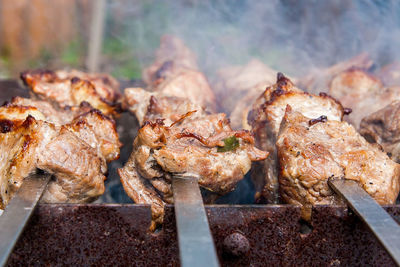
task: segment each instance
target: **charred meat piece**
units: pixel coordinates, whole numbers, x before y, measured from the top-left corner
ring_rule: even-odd
[[[364,136],[366,140],[372,143],[377,143],[382,146],[385,152],[396,162],[400,163],[400,101],[395,101],[387,106],[367,116],[361,121],[360,128],[360,134]]]
[[[340,62],[328,68],[323,68],[317,69],[313,71],[308,75],[302,78],[297,81],[299,87],[309,92],[313,93],[317,93],[321,91],[327,91],[329,88],[329,84],[332,79],[337,75],[347,70],[352,69],[368,70],[373,66],[374,62],[370,59],[366,53],[363,53],[348,60]]]
[[[335,76],[331,82],[329,93],[340,101],[344,106],[352,109],[351,114],[345,119],[351,123],[357,128],[358,128],[362,118],[386,106],[395,100],[400,100],[400,87],[391,87],[385,88],[379,79],[362,70],[356,69],[350,69]]]
[[[193,103],[213,111],[216,109],[215,97],[205,76],[198,69],[194,53],[184,45],[183,41],[173,36],[162,36],[160,47],[156,54],[156,59],[154,63],[143,72],[143,77],[148,85],[147,91],[156,92],[166,96],[187,98]]]
[[[361,136],[357,132],[353,126],[345,122],[330,120],[309,125],[310,119],[293,110],[288,105],[281,127],[277,142],[277,146],[280,169],[279,174],[279,180],[281,196],[286,203],[300,205],[302,209],[302,217],[306,220],[310,220],[312,204],[340,204],[344,202],[328,187],[327,180],[332,177],[355,180],[380,204],[394,204],[399,192],[399,185],[400,165],[394,162],[376,146],[370,144]]]
[[[175,173],[198,178],[199,185],[217,194],[224,194],[233,190],[236,185],[250,169],[251,162],[265,159],[268,154],[255,148],[253,135],[246,131],[233,131],[230,127],[229,123],[224,114],[218,114],[195,116],[196,112],[187,114],[183,114],[181,118],[169,125],[164,125],[163,120],[159,119],[155,121],[146,121],[139,131],[133,145],[133,153],[124,168],[119,170],[122,182],[128,195],[137,203],[151,203],[153,208],[153,218],[156,223],[161,223],[163,214],[159,201],[172,203],[171,176]],[[138,189],[133,185],[139,185]]]
[[[279,203],[277,158],[275,145],[281,122],[285,112],[286,106],[289,105],[296,111],[311,119],[318,118],[322,116],[330,120],[334,120],[341,121],[344,114],[344,110],[340,103],[326,94],[322,93],[318,96],[307,93],[294,86],[292,82],[282,74],[278,73],[276,84],[268,87],[260,97],[255,102],[248,118],[256,139],[256,145],[262,149],[269,152],[270,156],[264,161],[256,164],[252,172],[252,178],[255,184],[256,190],[256,199],[258,202]]]
[[[0,107],[0,146],[6,151],[0,161],[0,170],[3,174],[0,184],[0,208],[4,208],[14,193],[21,185],[25,177],[39,169],[53,174],[54,178],[49,184],[42,198],[46,202],[65,202],[69,203],[88,202],[94,200],[104,192],[104,182],[107,169],[106,163],[119,158],[119,152],[120,144],[116,130],[114,121],[89,105],[84,103],[78,107],[62,109],[45,101],[16,97],[10,102]]]
[[[61,108],[78,106],[85,101],[95,108],[107,115],[115,115],[119,112],[120,106],[119,102],[121,97],[119,90],[119,83],[109,75],[101,74],[88,74],[77,71],[72,71],[68,72],[64,71],[37,70],[21,72],[21,78],[25,84],[29,87],[35,97],[58,104]]]
[[[14,97],[11,102],[0,108],[0,119],[12,119],[18,116],[23,117],[19,119],[24,119],[26,116],[20,112],[25,110],[29,110],[31,115],[36,119],[45,121],[53,124],[57,126],[63,125],[68,128],[80,138],[92,147],[98,150],[108,162],[118,159],[121,145],[119,141],[114,120],[104,115],[98,110],[92,108],[88,103],[84,102],[78,107],[67,108],[63,109],[56,107],[45,101],[18,97]]]
[[[41,120],[37,120],[30,115],[30,111],[25,111],[26,119],[21,120],[16,118],[9,120],[1,119],[2,129],[0,136],[0,145],[4,152],[0,162],[1,176],[0,207],[4,209],[12,195],[16,192],[23,182],[24,177],[39,169],[53,174],[55,179],[50,182],[41,200],[48,202],[59,202],[76,203],[94,200],[104,192],[104,185],[106,166],[104,158],[98,155],[97,151],[91,147],[64,126],[56,126]],[[36,115],[36,111],[31,114]]]
[[[215,91],[222,110],[221,111],[229,115],[231,119],[233,128],[240,128],[247,125],[247,115],[248,109],[258,96],[262,94],[266,87],[275,83],[277,71],[270,68],[258,60],[254,59],[243,66],[232,66],[219,70],[217,74],[217,78],[213,88]],[[246,118],[243,126],[242,125],[243,118]]]

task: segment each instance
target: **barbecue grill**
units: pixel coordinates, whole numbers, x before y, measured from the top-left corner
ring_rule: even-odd
[[[322,206],[314,206],[311,222],[307,223],[301,220],[299,207],[289,205],[242,205],[223,204],[205,206],[221,266],[255,266],[276,265],[291,266],[295,265],[310,266],[395,266],[390,256],[361,220],[346,207]],[[163,226],[154,233],[148,231],[151,220],[150,206],[131,204],[118,204],[98,203],[96,204],[39,204],[17,244],[8,262],[9,266],[26,265],[54,265],[62,263],[66,265],[123,266],[179,266],[179,254],[174,212],[174,206],[167,205]],[[6,100],[15,95],[26,96],[27,92],[14,81],[0,81],[0,98]],[[121,158],[110,165],[109,188],[117,190],[112,184],[115,179],[119,179],[115,171],[126,160],[130,153],[128,145],[121,152]],[[384,207],[396,220],[400,222],[400,205]],[[134,132],[124,130],[120,137],[122,142],[127,144],[132,141]],[[122,116],[119,125],[132,127],[132,116]]]

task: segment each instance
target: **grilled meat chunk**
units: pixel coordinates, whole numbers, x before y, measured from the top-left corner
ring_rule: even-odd
[[[351,114],[345,119],[351,123],[357,128],[358,128],[362,118],[386,106],[395,100],[400,100],[400,87],[392,87],[384,88],[382,83],[379,79],[364,71],[357,69],[351,69],[341,73],[334,77],[331,83],[329,91],[330,94],[338,99],[344,106],[352,109]]]
[[[247,114],[252,104],[257,98],[264,91],[266,87],[275,83],[277,71],[270,68],[258,60],[254,59],[243,66],[232,66],[219,70],[217,74],[217,79],[213,87],[216,93],[218,101],[221,106],[222,112],[229,114],[232,122],[233,129],[247,127]]]
[[[370,59],[366,53],[363,53],[348,60],[340,62],[328,68],[322,69],[316,69],[306,76],[302,78],[298,79],[297,83],[299,87],[309,92],[313,93],[317,93],[321,91],[327,91],[329,88],[330,81],[337,75],[347,70],[352,69],[368,70],[373,66],[374,62]]]
[[[119,152],[120,144],[116,130],[114,121],[103,114],[98,110],[94,109],[87,103],[83,103],[79,106],[63,109],[46,101],[16,97],[12,101],[0,107],[0,147],[9,152],[4,154],[0,161],[0,170],[3,174],[0,184],[0,208],[4,208],[12,196],[22,184],[25,177],[38,169],[53,174],[54,178],[49,184],[42,198],[46,202],[68,202],[72,203],[93,201],[104,192],[104,182],[107,169],[106,163],[119,158]]]
[[[322,117],[331,120],[341,120],[344,114],[344,110],[340,103],[326,94],[322,93],[318,96],[307,93],[294,86],[292,82],[282,74],[278,73],[276,84],[268,87],[262,95],[255,102],[248,118],[256,139],[256,145],[262,149],[269,152],[270,156],[264,161],[256,164],[252,172],[252,178],[255,184],[256,190],[256,200],[260,202],[275,203],[279,203],[277,158],[275,145],[281,122],[285,112],[286,106],[290,105],[294,110],[299,112],[310,119]]]
[[[68,72],[64,71],[34,70],[21,73],[21,78],[25,84],[29,87],[35,97],[58,104],[61,108],[78,106],[85,101],[91,104],[94,108],[98,109],[107,115],[115,115],[119,112],[120,106],[119,102],[121,97],[119,90],[119,85],[117,81],[110,76],[105,74],[89,74],[77,71],[72,71]]]
[[[56,107],[45,101],[18,97],[14,97],[11,102],[0,109],[0,118],[12,119],[23,110],[30,110],[30,114],[37,119],[45,121],[59,126],[63,125],[68,128],[80,138],[92,147],[98,150],[108,162],[118,159],[121,145],[119,141],[114,120],[104,115],[98,110],[92,108],[88,103],[84,102],[78,107],[67,108],[63,109]],[[22,119],[26,118],[22,115]]]
[[[385,152],[396,162],[400,163],[400,101],[394,101],[394,102],[383,108],[367,116],[361,121],[360,128],[360,134],[364,136],[366,140],[372,143],[377,143],[382,146]]]
[[[146,91],[157,92],[167,96],[187,98],[193,103],[209,109],[211,112],[216,109],[215,97],[205,76],[198,69],[195,56],[191,50],[184,45],[183,41],[173,36],[162,36],[160,47],[156,54],[156,59],[154,63],[143,72],[143,78],[149,86]]]
[[[104,158],[98,155],[97,151],[64,126],[56,126],[41,120],[37,120],[33,117],[38,111],[31,107],[29,112],[22,106],[23,114],[28,116],[23,119],[22,115],[7,120],[3,117],[1,121],[0,148],[9,153],[4,153],[0,161],[0,169],[2,173],[0,187],[0,208],[4,208],[12,196],[22,184],[24,178],[36,170],[40,169],[53,174],[55,179],[50,182],[41,200],[48,202],[61,202],[74,203],[94,200],[104,192],[104,185],[106,166]],[[3,109],[9,109],[2,106],[2,114],[7,113]]]
[[[394,162],[376,146],[370,144],[361,136],[357,132],[353,126],[345,122],[330,120],[312,124],[309,118],[292,110],[288,105],[277,140],[277,146],[280,169],[279,174],[279,180],[281,196],[285,202],[302,206],[302,216],[306,221],[311,219],[311,206],[317,204],[340,204],[344,202],[328,187],[327,180],[332,177],[355,180],[380,204],[394,204],[399,192],[399,185],[400,165]]]
[[[151,203],[153,208],[153,219],[159,224],[162,220],[162,211],[159,207],[159,198],[168,203],[173,202],[170,180],[174,173],[196,177],[201,186],[215,193],[223,194],[233,190],[237,182],[241,180],[251,167],[251,162],[265,159],[268,154],[255,148],[253,135],[246,131],[233,131],[230,127],[229,123],[224,114],[218,114],[195,116],[196,112],[190,112],[182,116],[170,125],[166,126],[161,118],[154,121],[146,121],[139,131],[133,145],[133,152],[130,159],[123,169],[119,170],[122,182],[128,195],[137,203]],[[151,184],[155,189],[143,190],[145,184]],[[152,198],[154,192],[157,192],[158,197]],[[135,183],[139,185],[138,189],[134,188]],[[141,176],[137,176],[136,170]]]

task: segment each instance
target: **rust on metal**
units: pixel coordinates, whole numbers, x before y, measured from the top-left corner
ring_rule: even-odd
[[[309,225],[310,231],[301,231],[302,227],[299,208],[291,205],[214,205],[206,207],[221,266],[263,266],[267,265],[290,266],[394,266],[391,258],[363,223],[345,207],[318,206],[313,209],[313,217]],[[163,228],[157,233],[148,232],[151,215],[149,206],[130,204],[40,204],[34,214],[10,258],[9,266],[47,265],[51,266],[61,263],[66,265],[125,266],[179,266],[176,230],[173,206],[167,206]],[[400,205],[385,208],[397,221],[400,217]],[[227,242],[242,246],[236,256],[227,250]],[[240,232],[240,237],[231,236]],[[246,252],[247,241],[249,248]]]

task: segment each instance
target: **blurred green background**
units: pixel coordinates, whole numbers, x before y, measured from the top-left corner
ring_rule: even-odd
[[[140,79],[141,69],[152,61],[161,36],[168,33],[181,37],[198,56],[201,69],[211,77],[221,67],[234,64],[244,64],[252,58],[257,58],[273,68],[291,75],[303,75],[312,69],[327,66],[366,51],[379,65],[398,59],[399,54],[397,48],[400,44],[400,3],[396,1],[352,1],[348,0],[326,1],[287,0],[255,1],[233,0],[229,1],[213,0],[200,1],[192,0],[163,1],[149,0],[108,0],[105,5],[104,32],[99,64],[99,71],[110,73],[120,79]],[[0,0],[0,78],[15,78],[22,71],[28,68],[76,68],[85,70],[89,44],[89,39],[95,0]]]

